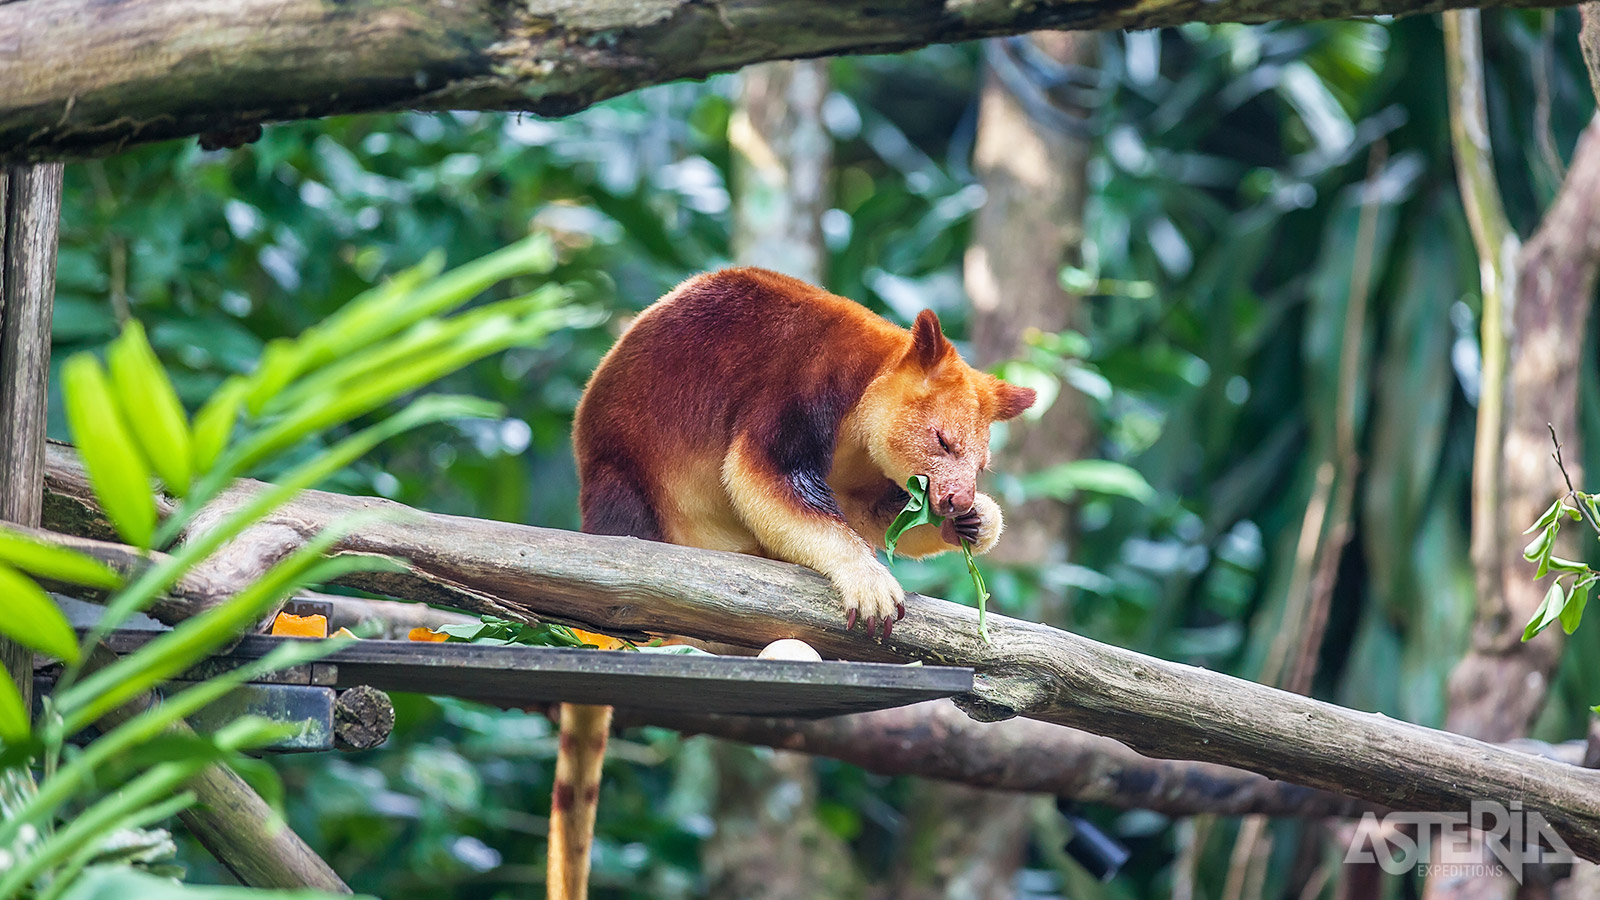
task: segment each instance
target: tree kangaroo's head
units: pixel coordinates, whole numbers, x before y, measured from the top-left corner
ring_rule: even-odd
[[[889,479],[902,486],[913,475],[925,475],[929,480],[928,496],[936,514],[949,516],[967,512],[975,502],[977,473],[989,463],[989,424],[1016,416],[1035,402],[1035,390],[1012,385],[968,366],[942,332],[937,314],[925,309],[917,318],[902,356],[872,382],[862,398],[857,418],[872,459]]]

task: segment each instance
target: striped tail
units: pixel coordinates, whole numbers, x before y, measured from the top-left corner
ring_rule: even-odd
[[[605,747],[612,716],[612,707],[564,704],[559,707],[559,740],[550,817],[547,874],[547,900],[586,900],[591,850]]]

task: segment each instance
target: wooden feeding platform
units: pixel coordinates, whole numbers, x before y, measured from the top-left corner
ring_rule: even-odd
[[[341,702],[358,689],[411,692],[465,699],[505,708],[535,707],[568,702],[660,711],[769,717],[816,718],[896,707],[971,691],[974,674],[971,668],[834,661],[792,661],[677,653],[613,651],[463,643],[359,640],[313,663],[284,670],[240,689],[238,699],[202,721],[190,719],[202,731],[248,711],[274,719],[308,721],[306,733],[280,750],[322,750],[350,742],[338,737],[336,696]],[[191,681],[265,656],[284,641],[302,638],[246,635],[228,652],[213,657],[183,677]],[[110,634],[105,643],[118,654],[132,652],[161,632],[126,629]],[[372,714],[346,709],[346,717]]]

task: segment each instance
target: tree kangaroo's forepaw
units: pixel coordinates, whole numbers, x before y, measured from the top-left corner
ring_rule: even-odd
[[[995,546],[1003,529],[1003,518],[999,506],[992,498],[980,493],[976,496],[973,507],[967,512],[945,519],[941,527],[941,537],[949,544],[959,546],[963,540],[972,546],[974,553],[985,554]]]
[[[871,565],[860,567],[833,579],[836,588],[843,597],[847,630],[853,629],[858,620],[865,621],[865,632],[870,636],[878,631],[880,623],[883,638],[889,637],[893,623],[904,617],[904,590],[888,570],[874,561]]]

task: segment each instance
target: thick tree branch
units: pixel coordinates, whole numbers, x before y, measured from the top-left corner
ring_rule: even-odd
[[[1140,755],[1115,740],[1023,718],[988,724],[973,721],[949,701],[931,701],[910,706],[812,721],[679,714],[656,711],[618,711],[618,721],[627,725],[644,724],[843,760],[882,775],[913,775],[998,790],[1051,794],[1083,802],[1151,810],[1173,816],[1258,814],[1297,817],[1358,816],[1366,810],[1384,811],[1376,805],[1215,764],[1153,759]]]
[[[1148,758],[1113,740],[1066,727],[1023,719],[977,723],[948,701],[933,701],[900,708],[820,720],[805,720],[682,714],[655,710],[630,710],[618,714],[620,725],[648,725],[843,760],[880,774],[918,776],[998,790],[1052,794],[1069,799],[1118,807],[1148,809],[1174,816],[1202,814],[1314,817],[1358,815],[1367,810],[1383,811],[1379,805],[1268,778],[1224,765]],[[315,594],[314,598],[334,606],[330,626],[377,625],[385,636],[402,637],[411,628],[475,620],[470,617],[409,602]],[[196,574],[181,581],[148,612],[170,625],[199,613],[238,588]],[[29,529],[37,538],[85,553],[128,575],[161,561],[164,554],[148,554],[124,545]],[[1536,741],[1513,741],[1507,748],[1573,765],[1582,764],[1587,749],[1583,741],[1554,745]],[[244,555],[258,559],[261,555],[250,549]]]
[[[974,693],[957,701],[970,716],[985,722],[1021,715],[1112,737],[1147,756],[1222,763],[1401,810],[1465,811],[1473,800],[1516,801],[1539,813],[1585,858],[1600,859],[1600,774],[1443,732],[1327,704],[1210,671],[1144,656],[1056,629],[991,615],[992,644],[979,639],[975,610],[932,598],[908,595],[906,619],[887,642],[845,630],[837,596],[821,576],[794,565],[707,550],[425,513],[377,499],[309,492],[276,512],[272,523],[306,536],[355,512],[385,512],[389,519],[340,541],[337,552],[380,555],[405,561],[404,574],[352,576],[354,586],[527,620],[536,616],[572,621],[603,632],[681,634],[757,647],[784,636],[805,639],[828,657],[969,665],[979,669]],[[70,450],[47,447],[47,489],[81,485],[83,476]],[[260,487],[244,481],[215,501],[218,511],[238,503]]]
[[[383,638],[404,639],[411,628],[478,622],[478,618],[410,602],[306,592],[295,596],[327,603],[331,608],[329,628],[370,628]],[[170,626],[201,613],[235,593],[267,567],[260,564],[268,559],[255,549],[230,548],[257,561],[258,569],[225,562],[221,567],[201,567],[188,573],[144,611],[147,615]],[[82,553],[102,562],[128,579],[166,559],[166,553],[142,551],[120,543],[12,525],[13,529],[32,535],[38,539]],[[103,595],[75,585],[41,579],[48,588],[97,602]],[[218,568],[232,569],[235,577],[220,575]],[[232,560],[232,553],[224,550],[222,557]]]
[[[1144,28],[1188,22],[1248,22],[1430,12],[1463,5],[1467,0],[1049,0],[1021,4],[1003,0],[885,0],[875,3],[822,0],[529,0],[344,0],[121,0],[110,15],[98,0],[13,0],[0,4],[0,163],[111,153],[141,142],[206,133],[247,133],[263,122],[396,109],[502,109],[562,116],[611,96],[674,79],[701,77],[763,60],[906,50],[924,45],[1049,28],[1078,29]],[[1477,0],[1499,6],[1551,6],[1551,0]]]

